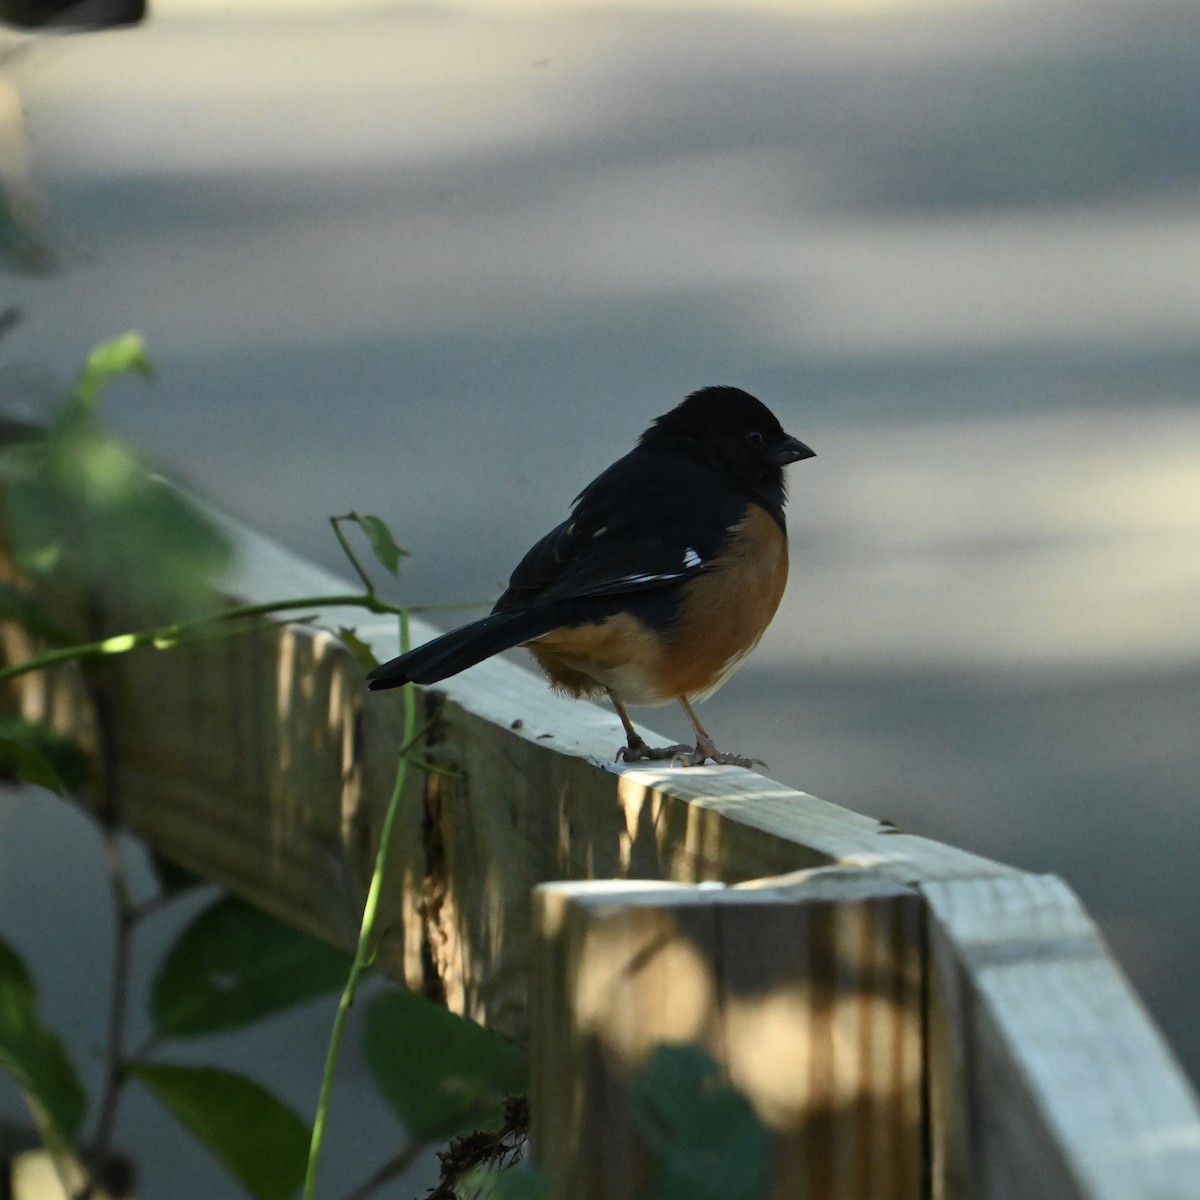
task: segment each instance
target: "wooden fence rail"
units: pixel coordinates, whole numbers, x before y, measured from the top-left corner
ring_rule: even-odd
[[[1200,1105],[1086,914],[1065,885],[902,832],[738,768],[650,769],[611,762],[622,731],[606,710],[554,697],[535,676],[505,661],[490,661],[423,694],[424,756],[454,773],[411,772],[393,840],[379,966],[463,1014],[532,1045],[534,1146],[566,1200],[633,1197],[646,1163],[626,1102],[630,1077],[657,1040],[703,1043],[750,1098],[772,1134],[773,1197],[843,1200],[1196,1200],[1200,1195]],[[398,697],[365,693],[360,666],[331,630],[350,625],[384,658],[396,651],[395,623],[345,608],[238,637],[112,657],[101,674],[122,822],[166,855],[319,937],[352,948],[402,733]],[[228,520],[240,561],[227,593],[244,603],[353,590],[339,579]],[[22,711],[96,746],[96,715],[73,668],[24,677],[17,696]],[[23,634],[10,626],[3,635],[9,658],[28,653]],[[415,641],[432,632],[414,621]]]

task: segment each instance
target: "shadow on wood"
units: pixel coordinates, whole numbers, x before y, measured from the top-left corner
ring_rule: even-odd
[[[529,1040],[530,954],[540,949],[532,1040],[539,1067],[535,1138],[571,1197],[624,1197],[645,1164],[624,1105],[630,1074],[658,1036],[707,1044],[772,1128],[777,1169],[797,1195],[865,1200],[1027,1200],[1193,1200],[1200,1195],[1200,1112],[1194,1095],[1090,923],[1064,886],[883,825],[739,768],[640,769],[611,762],[622,731],[607,710],[555,697],[527,670],[493,659],[423,694],[424,758],[446,772],[411,771],[396,829],[381,911],[380,968],[461,1013],[519,1040]],[[90,665],[90,694],[72,667],[21,677],[15,695],[22,712],[96,746],[96,719],[88,695],[101,695],[114,732],[116,818],[171,859],[238,892],[284,920],[348,949],[353,945],[402,736],[400,697],[366,693],[361,666],[331,630],[352,625],[383,659],[397,651],[395,625],[347,607],[316,610],[314,620],[158,651],[146,648]],[[345,583],[232,522],[224,522],[240,557],[226,594],[244,603],[347,592]],[[682,885],[732,884],[830,865],[856,870],[763,889],[709,890]],[[10,662],[29,654],[29,638],[9,624],[2,633]],[[541,883],[608,879],[625,885],[548,887],[531,911],[530,892]],[[671,881],[680,887],[648,890],[636,880]],[[584,1185],[585,1167],[609,1182]],[[434,632],[414,621],[416,641]]]

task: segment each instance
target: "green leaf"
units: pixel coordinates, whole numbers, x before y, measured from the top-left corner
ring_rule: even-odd
[[[125,443],[96,426],[87,411],[67,408],[40,440],[15,447],[8,454],[15,464],[5,498],[17,562],[26,570],[76,587],[120,593],[149,613],[183,617],[213,606],[212,582],[231,562],[232,552],[228,537],[182,493],[153,475]]]
[[[466,1129],[499,1125],[504,1097],[525,1090],[528,1084],[528,1062],[521,1049],[480,1026],[455,1015],[417,993],[391,989],[374,997],[368,1006],[364,1034],[364,1049],[368,1066],[382,1094],[415,1139],[444,1140]]]
[[[358,524],[368,539],[375,555],[378,560],[390,574],[397,575],[400,559],[408,553],[398,545],[386,523],[379,516],[351,513],[350,518]]]
[[[61,1041],[39,1021],[36,1010],[36,996],[33,982],[22,960],[9,946],[0,941],[0,1068],[13,1078],[24,1093],[46,1140],[58,1149],[70,1146],[78,1133],[86,1107],[86,1098],[70,1059]]]
[[[473,1170],[466,1175],[457,1186],[458,1194],[465,1196],[475,1196],[477,1200],[550,1200],[550,1187],[548,1175],[536,1169],[517,1169],[506,1167],[498,1170]]]
[[[163,855],[158,850],[150,849],[151,865],[160,887],[163,896],[175,896],[183,892],[205,884],[205,879]]]
[[[129,332],[93,348],[75,385],[73,394],[76,401],[85,411],[94,411],[102,390],[112,380],[122,375],[135,372],[147,379],[153,377],[153,366],[148,356],[142,336],[135,332]]]
[[[353,628],[341,626],[337,631],[337,636],[350,650],[360,665],[366,670],[371,670],[379,665],[379,661],[371,649],[357,634]]]
[[[36,600],[6,583],[0,583],[0,618],[12,620],[19,624],[29,632],[53,645],[67,645],[80,639],[55,621]]]
[[[42,436],[5,449],[11,467],[4,499],[16,560],[23,569],[72,587],[120,594],[134,606],[136,619],[161,618],[165,613],[179,620],[214,607],[213,582],[228,566],[233,554],[226,534],[186,496],[154,475],[127,444],[98,426],[96,412],[101,389],[115,376],[131,371],[148,374],[151,368],[139,335],[128,334],[95,348],[72,394]]]
[[[82,786],[88,778],[86,759],[76,744],[48,727],[29,723],[16,716],[0,715],[0,772],[7,770],[26,782],[45,787],[64,796]]]
[[[286,1200],[298,1189],[304,1177],[310,1133],[298,1114],[256,1082],[237,1074],[208,1068],[161,1064],[130,1063],[129,1073],[151,1091],[164,1106],[214,1154],[255,1200]]]
[[[637,1079],[632,1100],[634,1114],[644,1139],[658,1157],[660,1171],[655,1200],[761,1200],[766,1196],[769,1150],[766,1133],[748,1100],[726,1081],[718,1064],[699,1046],[661,1045],[654,1051]]]
[[[24,782],[45,788],[65,797],[67,793],[66,785],[49,758],[37,748],[10,737],[0,736],[0,776],[11,775]]]
[[[284,924],[235,896],[220,898],[186,928],[168,952],[152,985],[151,1009],[158,1032],[165,1036],[189,1036],[240,1027],[341,986],[350,972],[350,956]]]

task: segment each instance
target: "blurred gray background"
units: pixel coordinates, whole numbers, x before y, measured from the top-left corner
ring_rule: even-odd
[[[341,570],[325,516],[351,507],[385,516],[410,552],[397,596],[419,603],[495,595],[521,553],[655,416],[704,383],[732,383],[758,394],[819,456],[791,470],[792,582],[779,617],[754,657],[703,712],[721,744],[764,758],[774,777],[830,800],[1032,870],[1058,872],[1081,894],[1193,1077],[1200,1075],[1200,933],[1193,892],[1200,808],[1200,5],[1152,0],[566,4],[164,0],[138,30],[66,39],[3,38],[10,155],[44,209],[53,272],[0,275],[0,299],[24,317],[0,345],[5,399],[36,413],[48,371],[69,378],[91,344],[132,327],[143,331],[161,374],[111,391],[106,416],[175,475],[299,552]],[[84,919],[104,890],[90,832],[53,800],[0,797],[0,925],[39,967],[48,1010],[74,1023],[103,1003],[82,981],[103,973],[107,944]],[[328,1013],[314,1005],[277,1038],[305,1049],[277,1087],[309,1111]],[[143,1196],[213,1195],[200,1150],[151,1152]],[[362,1096],[338,1133],[357,1178],[363,1130],[389,1127]],[[638,714],[672,737],[685,732],[675,711]],[[262,1046],[263,1074],[294,1052]]]

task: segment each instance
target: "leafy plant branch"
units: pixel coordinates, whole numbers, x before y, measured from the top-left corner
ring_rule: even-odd
[[[139,899],[129,884],[118,797],[104,794],[99,818],[116,921],[105,1072],[89,1142],[79,1140],[88,1101],[64,1046],[38,1019],[34,982],[17,954],[0,941],[0,1069],[17,1079],[47,1143],[65,1153],[82,1144],[87,1178],[68,1195],[87,1200],[103,1182],[122,1098],[130,1084],[145,1088],[224,1164],[255,1200],[284,1200],[301,1188],[313,1200],[339,1053],[359,987],[377,952],[379,909],[399,806],[411,770],[454,773],[417,755],[429,727],[420,723],[417,692],[409,685],[403,692],[403,735],[354,954],[348,957],[228,896],[217,900],[186,927],[158,968],[149,997],[153,1031],[135,1048],[128,1045],[135,943],[140,924],[171,902],[180,887],[158,863],[159,890]],[[223,608],[210,583],[228,568],[231,549],[224,534],[199,508],[151,474],[130,450],[95,422],[101,389],[116,375],[152,371],[139,337],[130,334],[95,349],[59,414],[42,436],[5,448],[4,508],[15,562],[26,577],[53,593],[124,596],[129,611],[177,617],[105,637],[94,605],[82,640],[45,613],[37,592],[0,585],[0,617],[18,623],[49,648],[0,671],[0,683],[71,661],[86,663],[144,648],[160,649],[263,629],[275,615],[349,606],[398,619],[402,648],[410,648],[412,614],[477,605],[400,606],[383,599],[346,534],[355,525],[382,566],[394,576],[404,553],[380,518],[350,512],[329,519],[362,589]],[[492,1127],[506,1097],[527,1087],[527,1061],[516,1047],[419,996],[393,987],[368,1002],[364,1035],[367,1062],[383,1094],[414,1140],[349,1194],[357,1200],[377,1190],[407,1167],[421,1150],[471,1128]],[[334,1016],[312,1127],[252,1079],[216,1068],[178,1065],[157,1058],[176,1039],[237,1028],[340,986],[341,996]],[[0,761],[15,767],[17,776],[63,792],[82,785],[86,772],[74,749],[48,730],[5,717],[0,722]],[[337,633],[361,659],[371,654],[350,629]]]
[[[172,896],[163,888],[147,900],[135,901],[129,881],[125,853],[117,826],[106,823],[101,826],[116,926],[114,942],[110,1004],[105,1047],[106,1068],[94,1133],[87,1147],[85,1163],[86,1176],[82,1186],[73,1194],[73,1200],[89,1200],[101,1185],[109,1161],[121,1097],[129,1081],[128,1059],[147,1057],[158,1040],[157,1034],[151,1034],[131,1057],[125,1048],[136,932],[143,922],[171,900]]]
[[[408,774],[411,753],[416,741],[417,711],[417,693],[411,682],[404,687],[403,743],[399,755],[390,799],[380,834],[380,839],[364,909],[353,962],[342,993],[331,1031],[314,1120],[303,1193],[304,1200],[314,1199],[325,1129],[334,1079],[347,1019],[363,973],[369,966],[374,956],[375,927],[395,822]],[[412,646],[408,614],[402,611],[399,615],[401,649],[405,653]]]
[[[324,607],[358,607],[374,614],[398,616],[402,613],[412,615],[479,607],[484,601],[468,601],[442,604],[399,606],[384,600],[373,592],[319,595],[232,606],[209,616],[188,622],[176,622],[108,636],[95,641],[75,643],[45,651],[19,663],[0,669],[0,683],[67,662],[127,653],[138,648],[148,647],[163,650],[207,636],[223,637],[262,628],[263,624],[253,619]]]

